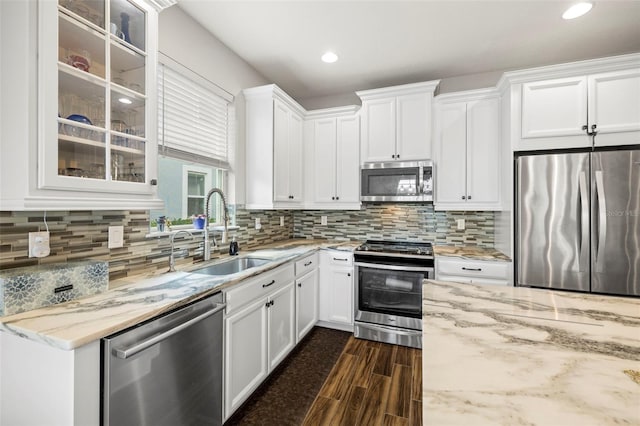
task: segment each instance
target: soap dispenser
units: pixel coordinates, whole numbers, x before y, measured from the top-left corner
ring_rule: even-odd
[[[235,235],[232,239],[232,240],[230,243],[229,250],[229,254],[232,255],[238,255],[239,249],[238,244],[235,240]]]

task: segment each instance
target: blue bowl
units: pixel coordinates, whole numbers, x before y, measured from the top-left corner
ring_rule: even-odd
[[[76,114],[72,114],[67,117],[67,119],[79,122],[90,125],[92,125],[92,122],[86,117],[82,115]]]

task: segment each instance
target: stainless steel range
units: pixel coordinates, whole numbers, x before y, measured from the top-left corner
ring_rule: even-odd
[[[397,242],[368,240],[354,251],[355,281],[355,310],[354,337],[417,348],[422,348],[422,280],[434,277],[434,257],[431,243],[413,242]]]

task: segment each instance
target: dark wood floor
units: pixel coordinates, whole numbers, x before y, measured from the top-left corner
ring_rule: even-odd
[[[351,337],[308,412],[303,424],[307,426],[324,425],[366,426],[373,425],[422,425],[422,373],[421,350],[358,339]]]

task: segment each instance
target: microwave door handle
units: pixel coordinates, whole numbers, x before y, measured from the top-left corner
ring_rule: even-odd
[[[424,171],[422,166],[420,166],[418,170],[418,184],[419,182],[418,189],[418,193],[417,195],[425,193],[424,192]]]

